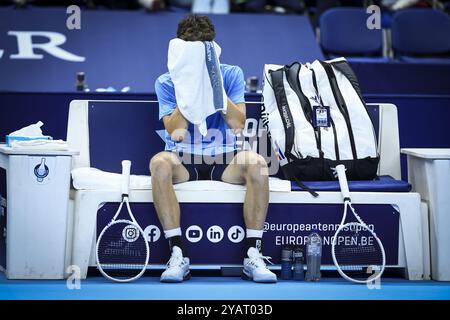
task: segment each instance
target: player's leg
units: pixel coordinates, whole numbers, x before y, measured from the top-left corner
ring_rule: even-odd
[[[244,275],[248,278],[252,279],[258,282],[276,282],[276,275],[269,271],[266,267],[262,253],[262,240],[264,223],[266,219],[269,196],[268,171],[267,163],[262,156],[252,151],[242,151],[237,154],[222,174],[222,181],[235,184],[245,184],[247,188],[244,204],[244,219],[247,230],[246,231],[247,240],[246,257],[244,260]]]
[[[160,222],[164,230],[165,237],[168,240],[171,252],[171,258],[169,262],[167,270],[161,275],[161,281],[170,282],[179,282],[189,277],[189,260],[182,242],[182,232],[180,226],[180,208],[173,186],[174,183],[181,183],[189,180],[189,173],[176,154],[169,152],[160,152],[153,157],[150,162],[150,168],[152,183],[153,202]]]
[[[263,157],[252,151],[240,151],[234,158],[222,174],[222,181],[235,184],[245,184],[247,188],[244,204],[244,220],[247,228],[254,230],[262,230],[266,218],[269,194],[268,179],[268,171],[267,164]]]
[[[179,204],[174,191],[173,184],[184,182],[189,180],[189,173],[183,165],[177,155],[171,152],[164,151],[157,154],[150,160],[150,168],[152,184],[152,190],[154,205],[160,221],[165,231],[180,227],[180,211]]]

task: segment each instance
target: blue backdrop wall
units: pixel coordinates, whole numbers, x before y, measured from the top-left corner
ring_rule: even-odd
[[[9,8],[0,8],[0,91],[43,92],[75,92],[75,73],[84,70],[90,90],[111,86],[118,90],[128,86],[133,93],[152,93],[155,79],[166,70],[168,41],[176,35],[177,24],[184,14],[178,13],[166,13],[150,14],[143,11],[117,11],[81,10],[81,29],[69,30],[66,25],[68,15],[64,8],[31,8],[23,10]],[[239,65],[244,71],[245,76],[261,76],[264,63],[289,64],[295,61],[308,62],[324,58],[307,17],[298,15],[230,14],[210,16],[216,26],[217,42],[223,47],[221,62]],[[450,94],[450,65],[393,63],[362,63],[354,62],[353,67],[360,80],[364,93],[385,94]]]
[[[149,93],[154,92],[153,83],[159,75],[167,71],[167,52],[169,40],[175,37],[178,23],[185,15],[178,13],[149,14],[143,11],[81,11],[81,30],[69,30],[66,26],[67,13],[64,8],[34,8],[27,10],[0,9],[0,49],[3,53],[0,57],[0,91],[68,92],[75,90],[75,74],[79,71],[86,72],[88,85],[92,89],[111,86],[120,89],[129,85],[132,92]],[[253,15],[238,14],[240,15],[211,15],[217,34],[216,41],[222,48],[221,62],[242,66],[245,76],[261,76],[264,63],[275,63],[282,64],[297,60],[306,61],[324,58],[315,40],[313,31],[306,17],[301,16]],[[32,32],[42,32],[31,36],[33,43],[45,43],[56,41],[58,37],[64,40],[58,47],[66,52],[59,52],[59,56],[41,49],[33,49],[34,59],[26,55]]]

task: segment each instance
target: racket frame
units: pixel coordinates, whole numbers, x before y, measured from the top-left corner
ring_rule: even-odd
[[[145,271],[148,264],[149,258],[149,246],[144,232],[140,226],[137,222],[131,210],[129,202],[129,184],[131,164],[130,160],[123,160],[122,163],[122,179],[121,184],[122,200],[115,214],[110,222],[103,229],[98,238],[96,246],[96,258],[97,266],[101,274],[105,277],[113,281],[120,282],[130,282],[136,280],[142,276]],[[113,225],[120,223],[126,223],[136,228],[145,241],[146,251],[146,257],[145,262],[141,271],[135,276],[130,278],[124,279],[115,278],[107,274],[102,267],[100,261],[98,252],[100,240],[101,240],[103,235],[109,227]],[[120,213],[123,207],[124,202],[131,220],[121,219],[116,220]]]
[[[332,239],[332,258],[337,270],[342,277],[349,281],[357,283],[366,284],[375,281],[381,277],[385,269],[386,264],[386,260],[384,247],[381,241],[373,230],[370,229],[367,225],[356,212],[352,205],[351,200],[348,184],[345,172],[345,166],[341,164],[337,166],[335,170],[338,178],[344,202],[344,211],[342,219],[340,224]],[[349,277],[342,269],[339,265],[336,258],[335,251],[335,247],[337,243],[338,235],[340,231],[347,227],[352,227],[350,226],[361,227],[370,232],[371,234],[377,242],[381,250],[382,258],[382,263],[381,268],[374,278],[369,276],[367,280],[360,280]],[[353,222],[345,223],[345,222],[347,216],[348,206],[356,218],[358,222]]]

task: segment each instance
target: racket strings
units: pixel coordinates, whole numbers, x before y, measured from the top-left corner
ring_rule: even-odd
[[[102,270],[111,277],[120,279],[127,278],[131,278],[138,275],[147,265],[148,253],[148,247],[145,239],[137,228],[132,223],[120,222],[109,226],[103,231],[98,243],[97,249],[98,263]]]
[[[128,258],[137,257],[141,257],[142,252],[140,250],[136,250],[134,245],[130,245],[130,243],[128,243],[121,237],[122,238],[118,241],[113,240],[115,239],[110,239],[110,245],[104,248],[104,254],[108,256],[109,257],[113,257],[122,255],[123,256],[127,256]],[[106,242],[109,240],[105,240]]]
[[[353,225],[358,228],[358,231],[346,230],[341,230],[336,236],[336,243],[334,247],[334,254],[339,268],[345,273],[359,271],[363,274],[358,276],[367,278],[371,275],[367,271],[368,267],[371,270],[379,270],[383,264],[383,255],[382,250],[375,236],[367,229],[362,225]],[[352,275],[346,274],[350,277]]]

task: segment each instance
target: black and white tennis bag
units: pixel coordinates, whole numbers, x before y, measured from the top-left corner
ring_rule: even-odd
[[[262,121],[268,132],[272,146],[279,160],[285,178],[296,181],[335,180],[332,168],[339,164],[344,164],[347,169],[347,177],[352,180],[368,180],[376,177],[379,159],[375,131],[360,90],[356,76],[344,57],[328,61],[315,61],[311,64],[294,63],[286,66],[274,65],[265,65],[263,92]]]

